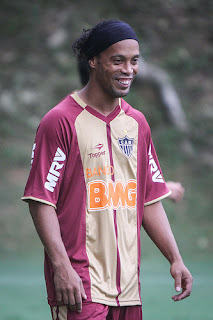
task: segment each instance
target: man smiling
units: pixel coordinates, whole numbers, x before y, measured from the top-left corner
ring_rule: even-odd
[[[172,298],[178,301],[190,295],[192,284],[192,276],[183,263],[160,200],[168,196],[170,192],[166,186],[150,135],[150,129],[142,113],[134,109],[121,98],[127,95],[138,69],[139,46],[137,36],[129,25],[121,21],[110,21],[99,22],[93,29],[85,30],[80,38],[72,46],[78,58],[87,58],[90,68],[90,79],[86,86],[78,92],[69,95],[43,118],[37,132],[33,152],[34,157],[23,200],[29,202],[30,210],[35,226],[45,248],[45,276],[49,302],[54,320],[84,320],[89,319],[104,320],[142,320],[142,314],[139,275],[140,271],[140,230],[141,224],[171,264],[171,274],[175,280],[175,289],[182,292]]]
[[[130,89],[130,87],[137,73],[138,69],[139,46],[137,41],[130,39],[124,40],[114,44],[107,49],[99,56],[95,60],[95,61],[91,59],[91,67],[96,66],[95,80],[100,88],[102,88],[103,94],[111,96],[113,100],[115,96],[116,97],[122,97],[127,95]]]

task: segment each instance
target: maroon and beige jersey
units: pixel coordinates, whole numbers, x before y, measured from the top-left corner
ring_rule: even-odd
[[[62,239],[73,267],[82,279],[87,296],[91,301],[113,306],[141,305],[139,276],[140,268],[140,229],[142,222],[144,206],[151,204],[171,194],[165,184],[151,138],[149,127],[142,113],[134,109],[121,98],[116,109],[109,115],[105,117],[87,105],[75,93],[67,97],[47,114],[41,122],[37,132],[32,154],[32,165],[23,200],[27,201],[31,199],[53,206],[56,210],[60,226]],[[45,260],[45,276],[49,302],[52,306],[57,305],[53,282],[53,269],[47,254]]]

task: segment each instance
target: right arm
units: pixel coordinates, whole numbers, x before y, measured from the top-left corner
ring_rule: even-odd
[[[70,261],[67,254],[64,244],[61,237],[60,229],[58,219],[54,207],[35,201],[29,200],[29,206],[30,212],[36,229],[39,236],[50,259],[54,270],[54,283],[57,301],[60,304],[66,305],[70,307],[71,311],[77,310],[77,312],[81,312],[82,308],[82,299],[87,299],[84,289],[82,281],[76,272],[71,265]]]

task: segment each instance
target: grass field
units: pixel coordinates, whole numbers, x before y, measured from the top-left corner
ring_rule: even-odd
[[[143,314],[144,320],[213,320],[213,314],[211,309],[213,280],[212,270],[213,260],[207,260],[198,262],[190,260],[186,262],[194,276],[194,282],[193,293],[190,298],[180,302],[174,303],[171,297],[174,293],[173,279],[169,276],[169,265],[161,256],[160,259],[144,259],[142,267],[141,281],[143,304]],[[1,262],[0,267],[0,320],[46,320],[51,319],[50,315],[49,308],[46,302],[46,293],[43,276],[43,266],[41,261],[23,260],[19,259],[13,260],[6,260]]]

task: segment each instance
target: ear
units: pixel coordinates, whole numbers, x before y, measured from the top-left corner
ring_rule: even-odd
[[[95,69],[96,67],[97,62],[97,58],[95,57],[94,57],[88,61],[89,65],[92,69]]]

